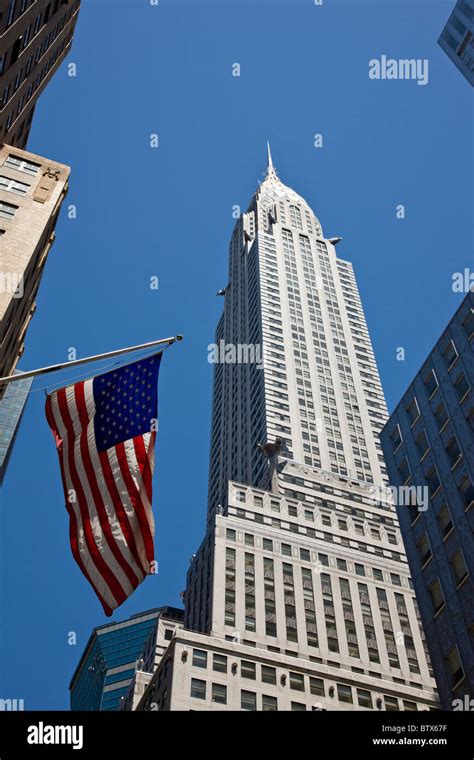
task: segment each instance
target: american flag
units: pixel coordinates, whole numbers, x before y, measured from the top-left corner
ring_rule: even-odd
[[[73,556],[99,598],[107,616],[130,596],[146,575],[154,572],[154,523],[152,511],[152,480],[157,420],[157,383],[161,357],[160,353],[57,390],[47,395],[46,416],[56,441],[67,509],[70,520],[70,540]]]

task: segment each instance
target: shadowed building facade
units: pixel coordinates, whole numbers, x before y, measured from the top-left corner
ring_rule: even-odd
[[[441,47],[472,86],[474,85],[474,0],[458,0],[442,32],[438,42]]]
[[[38,98],[70,51],[75,27],[80,7],[80,0],[0,0],[0,141],[21,148],[26,146],[36,103]]]
[[[459,702],[474,697],[474,427],[474,293],[468,293],[456,313],[388,421],[381,435],[391,482],[396,486],[425,486],[429,493],[428,508],[424,511],[399,507],[398,512],[400,524],[443,709],[472,709],[466,706],[459,708]]]

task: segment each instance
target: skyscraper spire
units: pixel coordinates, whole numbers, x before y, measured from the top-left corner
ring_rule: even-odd
[[[267,177],[277,178],[277,175],[273,164],[270,146],[269,142],[267,140]]]

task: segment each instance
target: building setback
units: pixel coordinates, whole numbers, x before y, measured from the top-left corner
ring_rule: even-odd
[[[474,0],[458,0],[442,32],[438,42],[441,47],[472,86],[474,81]]]
[[[55,238],[55,228],[61,206],[68,189],[69,167],[4,144],[0,149],[0,273],[1,280],[0,295],[0,376],[12,375],[23,352],[25,335],[36,307],[35,300],[48,254]],[[5,389],[0,387],[0,398]]]
[[[381,437],[391,481],[394,486],[424,486],[429,492],[428,509],[399,507],[398,512],[400,524],[443,709],[460,709],[457,700],[474,697],[474,540],[474,397],[472,388],[474,384],[474,293],[470,292],[466,297],[384,428]]]
[[[385,496],[385,468],[378,435],[388,415],[351,263],[338,257],[335,247],[341,239],[324,237],[320,222],[303,198],[279,180],[269,150],[266,176],[234,228],[230,244],[229,278],[223,290],[224,308],[210,356],[215,358],[207,533],[188,570],[184,629],[176,632],[137,709],[154,710],[192,709],[295,710],[319,709],[398,710],[436,709],[438,702],[394,507]]]
[[[80,7],[80,0],[0,0],[0,141],[21,148],[26,146],[36,103],[40,95],[70,50]]]

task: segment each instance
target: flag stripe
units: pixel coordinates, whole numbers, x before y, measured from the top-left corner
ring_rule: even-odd
[[[94,583],[91,576],[87,570],[79,550],[78,535],[78,522],[74,510],[71,506],[67,497],[69,490],[61,450],[64,446],[64,439],[58,445],[59,462],[64,493],[66,497],[66,508],[70,518],[69,531],[71,549],[74,557],[80,569],[84,576],[94,588],[106,614],[109,616],[113,611]],[[51,429],[58,431],[53,414],[51,396],[48,396],[46,404],[46,416]]]
[[[152,510],[140,470],[142,463],[137,456],[135,443],[135,439],[123,442],[130,473],[139,493],[144,512],[151,536],[154,537],[154,522]],[[145,438],[145,445],[151,434],[150,433],[139,437],[139,441]],[[146,444],[143,450],[143,457],[146,457]]]
[[[154,554],[153,537],[151,533],[150,527],[139,489],[129,468],[124,443],[120,443],[115,446],[122,476],[126,485],[131,500],[137,515],[144,541],[146,557],[148,565],[154,560]]]
[[[148,500],[151,503],[152,485],[152,468],[153,462],[150,462],[150,452],[152,457],[153,456],[156,433],[152,433],[149,441],[148,452],[145,448],[145,443],[143,438],[135,438],[134,443],[137,459],[137,461],[141,463],[139,466],[141,475],[143,480]]]
[[[100,506],[96,502],[96,497],[94,493],[94,488],[90,481],[90,473],[86,468],[83,451],[84,440],[75,400],[75,385],[66,389],[65,397],[69,414],[74,430],[73,452],[76,471],[81,483],[84,500],[84,506],[96,545],[105,562],[111,577],[114,581],[116,588],[121,590],[126,598],[132,587],[125,573],[121,568],[110,547],[102,525],[99,513]],[[87,447],[87,440],[84,445]]]
[[[68,447],[68,463],[73,487],[75,491],[78,504],[82,519],[83,534],[91,557],[98,571],[97,579],[102,578],[104,583],[108,586],[115,600],[115,604],[109,605],[114,608],[125,601],[126,597],[125,592],[116,579],[102,555],[103,546],[100,534],[97,535],[98,544],[96,542],[93,533],[91,521],[87,506],[87,500],[76,467],[76,459],[74,450]],[[57,393],[59,411],[68,436],[73,443],[75,438],[73,424],[69,412],[66,396],[66,389],[60,389]],[[96,529],[100,527],[96,522],[95,524]]]
[[[130,551],[137,569],[141,582],[147,573],[146,566],[142,562],[133,529],[123,503],[125,494],[119,492],[115,478],[106,452],[99,452],[100,464],[104,479],[104,482],[110,494],[111,500],[116,512],[124,539]]]
[[[103,452],[99,452],[99,456],[108,462],[113,479],[118,491],[124,509],[135,538],[140,565],[146,575],[148,572],[148,561],[146,555],[145,545],[137,513],[131,500],[129,493],[122,476],[115,448],[115,447]],[[107,464],[104,470],[107,473]]]
[[[84,382],[80,382],[67,391],[66,395],[70,406],[70,411],[74,412],[74,407],[78,414],[78,453],[77,460],[79,472],[84,472],[86,479],[84,485],[85,493],[91,497],[88,501],[90,514],[98,519],[111,555],[109,555],[110,566],[117,579],[128,595],[138,584],[138,578],[122,554],[113,535],[106,507],[106,500],[111,498],[108,493],[104,500],[98,484],[97,473],[93,465],[89,448],[89,437],[94,436],[93,419],[90,423],[85,399]]]
[[[60,410],[60,391],[51,395],[51,403],[57,430],[62,440],[62,445],[60,453],[60,464],[64,471],[67,490],[65,494],[69,513],[73,512],[75,516],[77,527],[76,537],[78,549],[91,583],[95,590],[105,601],[109,609],[114,609],[117,605],[117,600],[114,595],[109,584],[100,570],[100,555],[95,544],[90,527],[86,517],[86,524],[84,524],[84,512],[78,498],[81,487],[79,480],[79,488],[76,484],[74,472],[74,460],[71,454],[67,427],[64,422]],[[76,499],[72,501],[69,498],[69,491],[73,491]]]
[[[89,446],[90,457],[96,474],[98,486],[103,496],[107,511],[107,516],[115,539],[123,555],[132,568],[135,575],[141,583],[146,573],[142,564],[137,548],[134,534],[115,482],[106,451],[98,452],[92,438],[92,442]],[[95,407],[93,393],[93,382],[89,380],[84,382],[84,395],[89,419],[93,425]],[[125,492],[121,495],[125,498]],[[133,510],[130,511],[133,517]],[[117,516],[117,521],[113,518]]]

